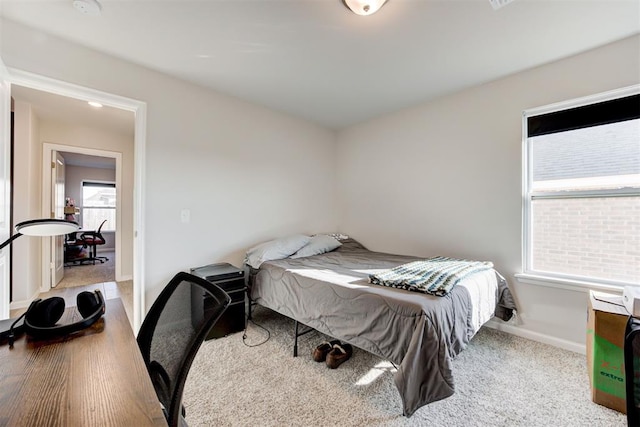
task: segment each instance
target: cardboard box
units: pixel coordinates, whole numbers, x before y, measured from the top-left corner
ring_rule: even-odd
[[[589,294],[587,340],[587,363],[591,388],[592,400],[597,403],[626,414],[626,400],[624,358],[624,335],[629,315],[622,302],[622,296],[593,291]]]

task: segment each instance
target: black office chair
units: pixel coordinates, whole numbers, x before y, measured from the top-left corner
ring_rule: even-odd
[[[95,266],[95,261],[99,261],[101,264],[108,260],[108,258],[103,256],[97,256],[97,246],[106,244],[106,240],[101,233],[101,229],[108,220],[104,220],[100,225],[97,230],[93,231],[86,231],[81,234],[80,239],[84,244],[90,248],[90,256],[88,260],[93,262]]]
[[[640,371],[640,319],[630,316],[625,329],[624,350],[623,349],[624,359],[625,381],[627,424],[630,427],[636,427],[640,426],[640,378],[637,376]]]
[[[157,395],[163,407],[169,426],[186,425],[182,403],[182,396],[185,382],[194,357],[211,328],[220,317],[230,303],[230,298],[220,287],[196,276],[180,271],[167,285],[153,304],[145,318],[138,335],[137,340]]]

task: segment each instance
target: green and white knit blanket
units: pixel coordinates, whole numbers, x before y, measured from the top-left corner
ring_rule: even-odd
[[[410,262],[376,274],[369,275],[369,283],[385,286],[398,288],[440,296],[445,296],[463,279],[475,273],[485,271],[493,268],[493,264],[489,262],[462,260],[439,256],[423,260]]]

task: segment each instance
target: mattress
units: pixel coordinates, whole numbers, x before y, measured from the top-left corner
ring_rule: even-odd
[[[450,396],[455,392],[451,361],[466,345],[483,324],[496,314],[507,321],[515,307],[506,283],[502,277],[492,270],[472,275],[453,288],[450,293],[442,297],[369,284],[367,276],[420,258],[369,251],[354,241],[348,241],[335,251],[309,257],[264,262],[259,269],[250,271],[249,292],[253,301],[337,339],[343,340],[392,362],[398,367],[394,380],[403,402],[403,413],[408,416],[424,405]]]

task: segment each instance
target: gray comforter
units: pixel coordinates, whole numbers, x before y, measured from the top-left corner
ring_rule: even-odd
[[[446,296],[440,297],[368,284],[367,277],[373,271],[390,268],[419,259],[415,257],[370,252],[354,241],[348,241],[336,251],[304,258],[264,262],[259,270],[252,270],[250,277],[250,293],[252,300],[330,336],[350,343],[394,363],[398,368],[394,378],[402,400],[404,414],[408,417],[423,405],[451,396],[455,390],[450,361],[465,347],[476,331],[472,324],[472,300],[467,289],[459,284]],[[503,279],[495,277],[500,282],[492,301],[498,315],[506,321],[510,318],[515,307],[510,293]]]

